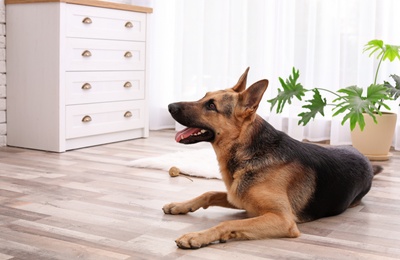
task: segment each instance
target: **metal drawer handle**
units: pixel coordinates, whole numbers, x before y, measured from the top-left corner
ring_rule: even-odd
[[[90,51],[89,50],[85,50],[82,54],[83,57],[91,57],[92,55]]]
[[[129,51],[127,51],[124,55],[124,57],[129,58],[131,58],[133,56],[131,52]]]
[[[130,83],[129,81],[125,83],[124,86],[126,88],[128,88],[132,87],[131,81]]]
[[[92,22],[91,18],[87,17],[85,17],[82,21],[82,23],[87,24],[91,24]]]
[[[129,20],[127,23],[126,21],[125,27],[128,28],[132,28],[133,26],[133,25]]]
[[[89,116],[87,115],[82,118],[82,122],[87,123],[87,122],[91,122],[92,120],[93,119]]]
[[[88,83],[86,83],[82,85],[82,89],[84,90],[88,90],[92,88],[90,84]]]
[[[125,118],[129,118],[132,117],[132,113],[130,111],[126,111],[128,112],[125,112],[124,116]]]

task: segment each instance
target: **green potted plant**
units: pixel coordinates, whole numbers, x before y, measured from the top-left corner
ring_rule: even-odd
[[[271,112],[276,105],[276,112],[281,114],[286,104],[291,104],[294,97],[301,101],[307,92],[312,92],[312,98],[304,101],[306,103],[301,107],[306,110],[297,115],[301,118],[298,123],[305,125],[319,113],[324,117],[324,109],[328,106],[333,106],[333,117],[343,113],[342,125],[349,119],[353,146],[372,160],[387,160],[390,156],[389,152],[396,124],[397,113],[382,112],[383,107],[387,112],[391,108],[385,103],[389,100],[396,100],[400,95],[400,77],[394,74],[390,76],[394,82],[394,85],[387,81],[383,83],[377,83],[377,79],[382,61],[388,60],[392,63],[396,58],[400,60],[400,46],[384,44],[382,40],[371,40],[364,46],[364,52],[369,52],[369,57],[376,53],[376,57],[379,61],[375,72],[374,81],[366,90],[366,94],[359,86],[351,86],[334,91],[322,88],[305,89],[298,81],[300,75],[299,71],[293,68],[292,73],[286,80],[279,78],[282,87],[275,98],[268,100],[271,105]],[[328,102],[326,98],[321,95],[321,93],[331,93],[335,98]],[[372,148],[364,146],[368,141],[372,141]],[[376,149],[378,144],[384,147]],[[381,137],[387,139],[382,142]],[[372,137],[368,136],[372,133]],[[357,123],[359,127],[356,128]]]

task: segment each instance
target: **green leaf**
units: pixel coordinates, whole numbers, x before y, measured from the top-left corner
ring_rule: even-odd
[[[370,51],[369,57],[371,57],[375,52],[379,51],[377,59],[378,57],[378,59],[383,55],[384,51],[384,45],[382,40],[379,40],[375,39],[368,42],[364,47],[363,53],[364,52]]]
[[[363,90],[363,89],[356,86],[352,86],[342,89],[338,90],[339,93],[343,93],[348,95],[349,96],[360,96],[361,98]]]
[[[389,82],[385,81],[384,84],[385,87],[388,88],[390,96],[395,100],[400,97],[400,77],[395,74],[389,76],[394,79],[395,83],[395,86],[392,86]]]
[[[300,83],[296,83],[299,77],[299,70],[297,70],[293,67],[292,71],[292,75],[290,75],[288,79],[284,80],[281,78],[279,78],[280,84],[281,82],[282,89],[278,89],[278,95],[274,98],[267,101],[272,104],[271,105],[271,110],[270,108],[271,112],[276,104],[277,106],[276,113],[280,113],[282,112],[285,105],[287,103],[291,104],[291,102],[292,98],[296,97],[298,100],[302,100],[302,96],[306,95],[305,94],[305,91],[307,91]]]
[[[357,123],[362,131],[365,125],[364,117],[362,113],[367,113],[373,118],[375,123],[377,122],[376,119],[375,114],[381,114],[377,105],[382,105],[388,108],[388,106],[383,102],[391,98],[388,95],[387,88],[383,85],[377,85],[371,84],[367,89],[367,95],[365,98],[363,95],[363,89],[356,86],[351,86],[337,91],[344,94],[344,95],[334,100],[334,102],[341,102],[335,107],[336,111],[333,116],[343,113],[347,112],[343,118],[342,123],[343,124],[348,120],[350,120],[350,127],[352,131],[355,127]]]
[[[370,102],[374,103],[378,102],[383,99],[384,100],[390,99],[390,97],[388,97],[388,91],[386,87],[384,85],[380,84],[371,84],[367,89],[367,97],[366,97]]]
[[[388,59],[392,62],[397,57],[400,61],[400,46],[394,45],[384,44],[382,40],[379,40],[375,39],[368,42],[364,47],[363,53],[364,52],[368,52],[369,50],[369,57],[371,57],[376,51],[378,54],[376,59],[380,59],[384,60]]]
[[[313,89],[314,94],[312,99],[310,100],[306,100],[307,104],[303,106],[302,107],[309,110],[309,111],[301,113],[297,116],[300,116],[301,118],[298,123],[300,126],[301,122],[305,126],[310,120],[315,118],[315,117],[319,112],[323,117],[324,115],[324,108],[327,104],[326,99],[321,97],[320,93],[317,89]]]
[[[395,58],[398,58],[400,60],[399,48],[400,46],[392,45],[390,45],[386,44],[384,53],[383,60],[388,59],[392,62]]]

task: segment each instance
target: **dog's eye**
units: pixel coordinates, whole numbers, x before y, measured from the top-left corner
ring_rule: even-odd
[[[212,100],[210,100],[207,104],[207,109],[215,111],[217,111],[217,110],[216,106]]]

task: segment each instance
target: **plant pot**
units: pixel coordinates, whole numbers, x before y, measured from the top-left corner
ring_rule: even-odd
[[[360,130],[358,126],[351,132],[352,143],[354,147],[358,150],[368,158],[373,161],[380,161],[389,160],[391,156],[391,153],[389,153],[393,138],[396,125],[397,114],[393,113],[382,113],[382,116],[376,115],[376,117],[378,124],[374,123],[373,118],[367,114],[364,114],[365,123],[366,123],[365,127],[363,131]]]

